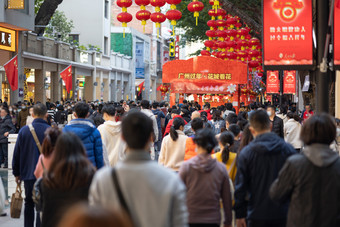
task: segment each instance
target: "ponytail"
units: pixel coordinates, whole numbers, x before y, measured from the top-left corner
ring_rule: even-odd
[[[222,161],[225,165],[227,163],[229,159],[229,155],[230,149],[233,145],[234,143],[234,136],[231,132],[227,131],[226,131],[222,133],[221,132],[220,139],[219,137],[220,142],[224,147],[225,148],[221,151]]]
[[[185,125],[185,123],[183,119],[179,117],[178,117],[173,120],[172,125],[170,129],[170,136],[173,141],[176,141],[178,138],[178,132],[175,130],[178,130],[180,127]]]
[[[229,159],[230,145],[228,144],[227,143],[224,147],[224,148],[221,153],[222,157],[222,161],[225,165],[227,163]]]

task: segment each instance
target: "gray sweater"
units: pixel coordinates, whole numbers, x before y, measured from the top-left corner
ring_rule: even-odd
[[[186,204],[186,188],[178,176],[170,170],[160,166],[155,162],[150,160],[150,155],[144,151],[129,151],[125,161],[119,162],[116,166],[116,171],[120,185],[122,191],[133,220],[134,226],[139,227],[149,227],[153,226],[158,227],[178,227],[187,226],[188,220],[188,216]],[[113,184],[111,168],[103,168],[97,172],[92,182],[89,195],[89,201],[91,205],[100,205],[109,208],[113,208],[120,209],[119,201]]]

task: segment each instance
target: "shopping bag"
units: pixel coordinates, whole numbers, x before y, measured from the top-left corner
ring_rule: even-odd
[[[23,204],[23,199],[21,193],[22,195],[21,185],[17,183],[16,192],[12,194],[11,203],[10,211],[11,217],[12,218],[20,218],[22,206]]]

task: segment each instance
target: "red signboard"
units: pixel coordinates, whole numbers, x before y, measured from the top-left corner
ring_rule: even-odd
[[[335,0],[334,15],[334,65],[336,65],[340,66],[340,0]]]
[[[279,71],[267,71],[267,85],[266,92],[270,94],[272,94],[279,93],[280,85],[279,75]]]
[[[278,66],[292,66],[289,68],[298,68],[302,66],[310,66],[313,64],[312,15],[312,0],[263,0],[263,37],[264,65],[268,68],[278,68]]]
[[[284,71],[283,88],[283,93],[286,94],[295,94],[296,92],[296,71]]]
[[[185,60],[178,60],[170,61],[163,65],[163,74],[162,83],[171,83],[171,89],[173,93],[195,93],[200,94],[213,93],[217,93],[221,94],[231,92],[227,90],[234,90],[238,84],[247,84],[247,65],[241,62],[235,61],[228,61],[206,56],[201,56]],[[236,85],[231,87],[228,85]]]

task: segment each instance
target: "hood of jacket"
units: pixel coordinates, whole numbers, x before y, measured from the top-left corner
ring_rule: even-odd
[[[281,148],[284,147],[286,145],[285,141],[278,136],[274,133],[267,133],[259,135],[252,141],[251,145],[257,153],[262,154],[270,152],[280,152],[284,149]]]
[[[212,155],[204,155],[200,154],[190,160],[191,162],[190,166],[194,169],[195,169],[203,173],[210,172],[213,170],[216,165],[216,159],[214,159],[210,156]]]
[[[82,140],[88,137],[93,133],[96,128],[93,123],[89,120],[85,119],[72,119],[69,124],[64,128],[65,132],[73,132],[77,134],[80,138]]]
[[[321,144],[311,144],[313,145],[306,146],[303,150],[304,155],[315,165],[319,167],[325,167],[329,166],[335,162],[340,157],[337,153],[330,149],[329,145]]]
[[[106,121],[105,123],[104,121],[103,127],[110,135],[111,136],[115,136],[121,133],[121,124],[120,120],[119,122],[110,121]]]

